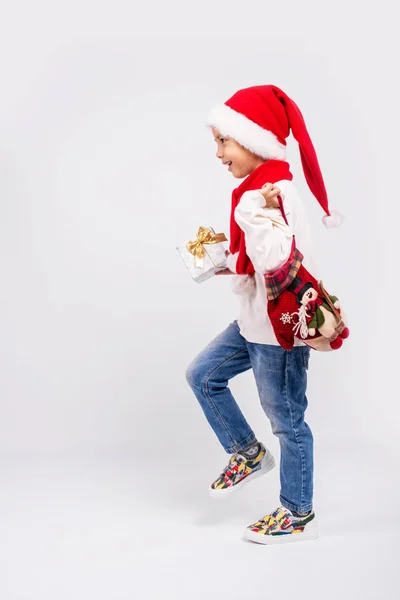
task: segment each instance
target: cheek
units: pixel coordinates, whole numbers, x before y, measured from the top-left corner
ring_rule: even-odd
[[[235,149],[235,150],[231,152],[230,157],[230,158],[234,163],[237,168],[241,169],[246,166],[246,162],[245,158],[241,152]]]

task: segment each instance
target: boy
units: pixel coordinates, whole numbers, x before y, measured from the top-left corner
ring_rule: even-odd
[[[318,533],[313,508],[313,436],[303,416],[307,407],[306,387],[310,349],[299,339],[292,350],[286,350],[279,345],[267,313],[267,299],[264,275],[280,268],[290,255],[294,235],[304,257],[303,263],[306,269],[313,271],[310,247],[310,234],[304,206],[292,182],[292,176],[285,158],[286,139],[291,131],[299,144],[304,172],[310,189],[326,213],[325,224],[330,227],[335,217],[330,215],[325,188],[315,152],[300,111],[293,101],[277,87],[268,85],[241,89],[223,105],[211,110],[208,121],[217,145],[217,157],[241,183],[233,192],[230,229],[230,250],[226,274],[232,273],[234,291],[240,295],[240,316],[196,357],[187,370],[187,379],[208,421],[226,452],[232,455],[221,475],[211,484],[209,492],[214,496],[225,496],[274,468],[274,458],[265,446],[257,440],[228,387],[229,380],[241,372],[253,369],[261,404],[280,443],[280,506],[245,530],[245,538],[259,543],[270,544],[317,538]],[[278,207],[277,196],[282,197],[287,223]]]

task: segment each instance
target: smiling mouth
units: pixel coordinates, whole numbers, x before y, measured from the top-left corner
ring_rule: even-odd
[[[232,165],[232,161],[228,161],[228,162],[222,164],[227,165],[228,165],[229,169]]]

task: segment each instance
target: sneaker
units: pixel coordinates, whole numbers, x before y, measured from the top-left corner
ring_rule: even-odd
[[[232,455],[228,464],[220,476],[211,485],[208,492],[214,497],[223,497],[231,492],[236,491],[244,486],[244,484],[272,470],[275,465],[275,460],[271,453],[261,444],[260,451],[256,457],[249,459],[239,453]]]
[[[245,538],[251,541],[263,544],[273,544],[316,539],[318,536],[318,528],[315,519],[315,513],[312,511],[307,515],[303,517],[295,517],[288,508],[280,507],[279,508],[259,521],[248,527],[245,532]]]

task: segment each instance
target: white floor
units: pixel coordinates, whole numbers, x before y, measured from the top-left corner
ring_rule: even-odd
[[[209,499],[205,490],[210,475],[221,467],[206,461],[202,473],[195,473],[188,459],[180,463],[180,472],[173,470],[173,463],[161,457],[146,458],[132,452],[100,456],[18,457],[3,459],[1,466],[0,600],[106,600],[156,599],[261,598],[339,600],[398,599],[397,569],[399,555],[398,490],[393,485],[399,466],[375,449],[366,448],[353,455],[335,456],[318,465],[318,491],[320,538],[316,541],[267,547],[243,541],[242,530],[276,505],[277,470],[247,486],[240,494],[222,502]]]

